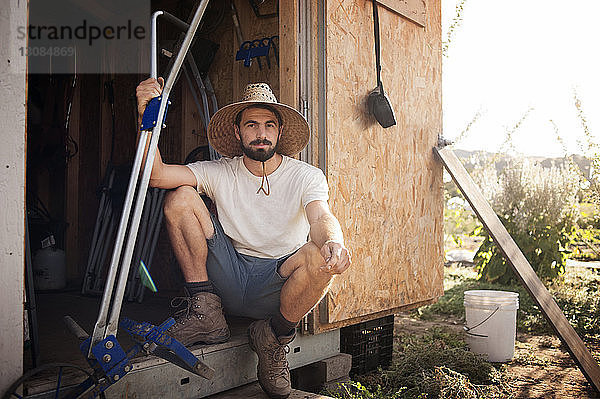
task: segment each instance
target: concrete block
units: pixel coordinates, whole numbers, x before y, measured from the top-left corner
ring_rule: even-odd
[[[341,353],[319,361],[315,362],[292,371],[292,386],[301,389],[315,392],[320,390],[327,382],[339,380],[348,377],[351,368],[352,360],[352,355]]]
[[[339,379],[343,377],[347,377],[351,369],[352,363],[352,355],[344,353],[341,353],[336,355],[320,361],[316,363],[319,370],[324,376],[324,381],[327,382]]]

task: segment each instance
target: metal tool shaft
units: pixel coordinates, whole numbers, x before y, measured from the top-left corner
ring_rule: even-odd
[[[188,31],[190,29],[190,25],[169,13],[164,11],[157,11],[152,14],[151,27],[151,78],[158,78],[158,18],[162,17],[166,19],[170,22],[177,26],[180,30],[184,31]]]
[[[91,348],[109,335],[117,335],[118,323],[124,294],[136,239],[150,177],[170,92],[176,81],[178,74],[206,8],[209,0],[202,0],[195,13],[164,87],[156,124],[152,131],[148,151],[144,163],[144,154],[149,135],[149,131],[142,131],[139,140],[117,235],[98,318],[94,328],[88,356],[91,356]],[[160,15],[164,15],[171,19],[177,19],[170,14],[158,12],[153,15],[152,24],[152,43],[151,60],[152,64],[151,73],[152,77],[157,78],[157,41],[156,20]],[[117,272],[119,272],[119,277],[116,289],[114,287]],[[124,253],[122,250],[127,233],[127,242]],[[132,217],[131,212],[135,196],[135,204]],[[143,170],[141,180],[139,176],[140,170]],[[107,321],[109,309],[110,315]]]
[[[138,187],[138,194],[129,232],[127,244],[123,258],[117,287],[115,291],[115,296],[112,307],[111,312],[104,336],[105,339],[108,335],[116,335],[118,328],[118,321],[120,314],[123,297],[138,230],[150,177],[157,148],[163,121],[170,92],[175,83],[180,69],[184,61],[196,31],[200,23],[205,10],[208,4],[208,0],[202,0],[193,18],[163,89],[162,98],[160,105],[156,124],[153,129],[142,175],[141,181]]]
[[[202,80],[200,72],[191,54],[187,54],[187,61],[192,73],[194,78],[196,81],[202,97],[203,113],[206,117],[204,120],[204,128],[208,130],[208,126],[210,119],[210,114],[207,94],[206,93],[206,89]]]
[[[121,217],[111,260],[109,272],[107,276],[105,286],[98,317],[93,331],[88,357],[92,357],[91,348],[96,344],[104,339],[108,314],[113,294],[113,289],[117,273],[128,222],[133,202],[136,184],[143,159],[143,156],[148,135],[148,131],[142,131],[140,135],[132,170],[124,203],[123,211]]]

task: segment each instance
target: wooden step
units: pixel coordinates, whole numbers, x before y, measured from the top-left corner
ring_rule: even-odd
[[[207,398],[208,399],[268,399],[268,397],[261,388],[259,384],[255,382],[214,395]],[[303,391],[293,389],[289,399],[334,399],[330,397]]]

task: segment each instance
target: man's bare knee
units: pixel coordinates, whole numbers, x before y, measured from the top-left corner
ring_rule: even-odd
[[[197,221],[202,229],[206,238],[211,238],[214,234],[214,228],[210,214],[204,202],[194,188],[187,186],[182,186],[166,194],[164,205],[164,214],[166,223],[168,228],[179,226],[188,225],[190,222]]]
[[[183,186],[167,193],[165,197],[164,208],[165,217],[169,220],[180,216],[192,213],[199,204],[199,201],[203,207],[203,202],[196,191],[191,187]]]
[[[320,267],[326,263],[320,253],[319,249],[312,241],[303,245],[296,253],[286,260],[280,268],[279,271],[282,277],[288,277],[298,269],[302,267],[308,271],[308,273],[312,274],[313,265],[317,265],[315,271],[316,273]]]
[[[325,263],[324,259],[320,253],[320,250],[314,242],[310,241],[304,245],[300,250],[304,257],[304,261],[305,265],[316,265]]]
[[[309,273],[313,279],[321,281],[325,280],[330,281],[333,277],[331,274],[323,270],[322,268],[326,263],[326,261],[321,254],[320,248],[311,241],[302,247],[305,257],[305,264]]]
[[[214,230],[210,214],[203,201],[194,188],[187,186],[182,186],[166,194],[164,205],[164,213],[167,224],[176,224],[184,218],[196,218],[201,225],[207,237],[211,237],[214,233]]]

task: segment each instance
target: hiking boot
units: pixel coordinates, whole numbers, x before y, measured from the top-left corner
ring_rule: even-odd
[[[175,313],[175,324],[169,328],[166,332],[185,346],[201,342],[207,344],[212,344],[221,343],[227,341],[230,336],[230,332],[224,316],[220,297],[215,294],[207,292],[200,292],[193,296],[176,297],[171,302],[171,307],[178,307],[185,303],[185,307]]]
[[[291,393],[291,385],[290,374],[286,355],[289,351],[288,344],[295,338],[295,332],[289,336],[284,336],[277,338],[272,330],[269,320],[259,320],[254,322],[249,326],[248,331],[249,343],[250,347],[258,356],[257,376],[260,385],[270,398],[283,399],[288,397]]]

